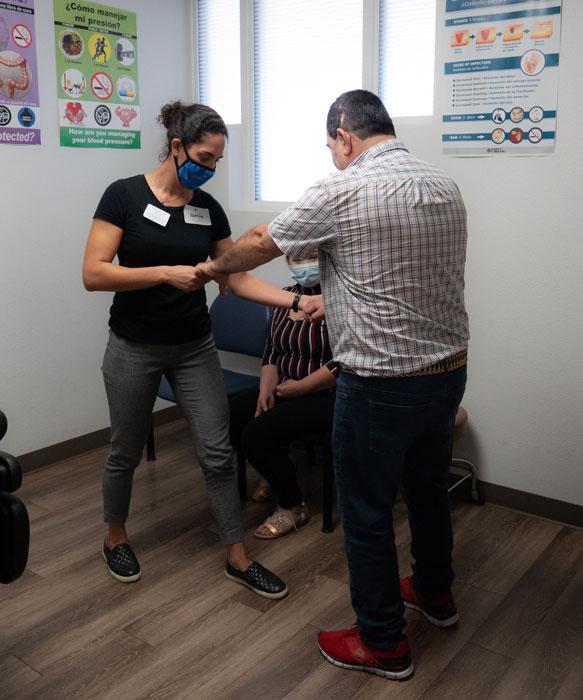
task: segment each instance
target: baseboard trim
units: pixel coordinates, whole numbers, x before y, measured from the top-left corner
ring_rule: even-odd
[[[106,428],[37,450],[19,456],[18,460],[23,472],[29,472],[62,460],[77,456],[90,450],[108,445],[110,440],[110,429]],[[182,413],[179,407],[175,405],[153,412],[154,426],[162,425],[176,420],[182,417]]]
[[[576,527],[583,528],[583,506],[578,505],[498,485],[480,481],[479,489],[486,502],[562,523]]]
[[[583,529],[583,506],[570,503],[487,482],[479,481],[479,489],[486,502]],[[62,460],[77,456],[93,449],[106,446],[110,439],[110,429],[106,428],[19,456],[18,460],[24,472],[29,472]],[[183,418],[179,407],[175,405],[153,413],[155,427]]]

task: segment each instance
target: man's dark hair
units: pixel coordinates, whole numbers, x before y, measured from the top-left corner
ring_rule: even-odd
[[[363,139],[378,135],[395,135],[394,125],[387,111],[379,97],[368,91],[359,89],[343,93],[334,101],[329,110],[327,118],[327,132],[332,139],[336,139],[338,127],[355,134],[358,138]]]

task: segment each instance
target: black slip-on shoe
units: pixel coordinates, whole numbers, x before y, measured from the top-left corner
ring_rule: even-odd
[[[232,566],[227,559],[225,574],[230,580],[245,586],[259,595],[271,599],[280,599],[284,597],[289,593],[286,584],[277,576],[257,562],[253,561],[245,571],[241,571]]]
[[[108,570],[112,577],[121,582],[128,583],[134,582],[140,579],[141,575],[140,565],[133,551],[128,543],[118,544],[110,550],[104,543],[102,553],[107,565]]]

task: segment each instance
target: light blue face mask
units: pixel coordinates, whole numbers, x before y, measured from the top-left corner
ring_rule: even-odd
[[[319,263],[317,262],[290,267],[291,278],[303,287],[310,288],[317,286],[320,282],[320,276]]]
[[[195,190],[212,178],[215,173],[214,169],[207,168],[198,163],[191,158],[183,145],[184,151],[187,159],[180,167],[175,155],[174,159],[180,184],[187,189]]]

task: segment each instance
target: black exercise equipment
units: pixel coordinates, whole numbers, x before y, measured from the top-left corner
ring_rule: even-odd
[[[0,583],[7,584],[17,579],[23,572],[27,564],[29,547],[29,520],[26,508],[20,499],[11,494],[21,486],[22,480],[22,471],[15,457],[7,453],[0,451]],[[7,422],[5,414],[0,410],[0,441],[4,436],[7,429]]]

